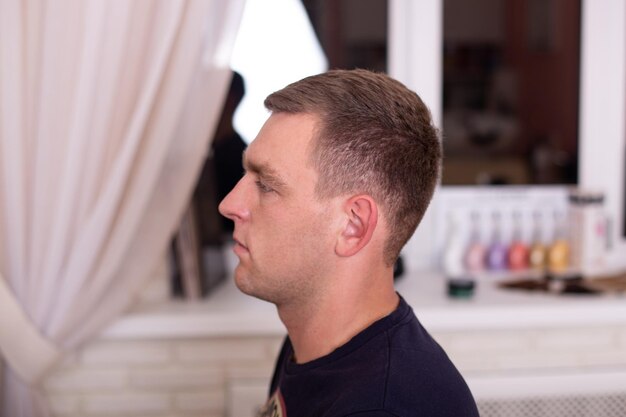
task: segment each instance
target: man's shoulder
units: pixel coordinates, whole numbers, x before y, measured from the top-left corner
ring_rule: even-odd
[[[344,363],[350,370],[343,375],[350,375],[350,380],[344,380],[344,387],[350,385],[352,389],[342,392],[340,403],[352,404],[347,409],[353,413],[345,416],[381,417],[386,416],[414,416],[419,409],[420,414],[435,417],[474,417],[478,415],[473,397],[463,378],[444,351],[420,323],[412,311],[400,320],[377,335],[351,354],[348,362]]]
[[[406,413],[416,409],[425,410],[424,415],[435,416],[477,416],[475,401],[465,381],[445,352],[412,313],[411,319],[404,322],[388,331],[389,359],[388,372],[385,395],[386,399],[385,403],[390,411],[399,415],[411,415]]]

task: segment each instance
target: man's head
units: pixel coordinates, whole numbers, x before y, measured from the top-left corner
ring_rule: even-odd
[[[343,195],[362,193],[370,195],[380,207],[389,231],[384,247],[384,258],[387,265],[392,265],[404,245],[416,229],[430,202],[440,173],[442,154],[438,133],[432,122],[430,112],[418,96],[399,82],[385,75],[364,70],[335,70],[300,80],[268,96],[264,104],[272,113],[311,114],[318,117],[319,125],[309,151],[309,161],[319,175],[315,188],[316,194],[321,200]]]
[[[417,96],[389,77],[364,71],[333,71],[299,81],[269,96],[265,104],[273,113],[244,153],[243,162],[246,174],[220,205],[220,212],[235,222],[234,239],[239,262],[235,273],[235,282],[243,292],[279,305],[313,303],[330,289],[337,289],[348,284],[340,278],[347,271],[378,273],[391,267],[403,245],[411,235],[429,203],[438,177],[441,152],[436,130],[432,127],[429,112]]]

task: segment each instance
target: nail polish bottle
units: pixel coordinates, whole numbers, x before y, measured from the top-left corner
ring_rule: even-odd
[[[570,246],[567,237],[567,227],[564,215],[559,212],[554,212],[554,238],[548,250],[548,267],[551,273],[562,273],[566,271],[570,263]]]
[[[528,260],[529,250],[527,245],[523,242],[522,235],[522,220],[521,213],[517,212],[513,212],[513,235],[511,243],[508,249],[507,257],[509,269],[516,271],[523,270],[528,267]]]
[[[478,272],[485,269],[485,265],[487,249],[481,238],[481,226],[479,213],[475,211],[471,213],[471,229],[469,242],[464,255],[464,264],[467,271],[472,272]]]
[[[464,274],[463,259],[463,253],[464,249],[460,234],[459,224],[456,215],[450,211],[447,215],[447,231],[445,245],[443,252],[442,266],[445,274],[448,278],[455,278],[460,277]]]
[[[491,241],[487,251],[486,262],[488,270],[497,271],[506,269],[507,265],[507,249],[502,241],[500,219],[500,213],[495,211],[492,215],[492,225],[493,229]]]
[[[536,271],[544,271],[546,267],[547,257],[547,248],[543,240],[543,228],[541,211],[535,211],[533,214],[533,219],[532,242],[529,252],[529,264],[530,268]]]

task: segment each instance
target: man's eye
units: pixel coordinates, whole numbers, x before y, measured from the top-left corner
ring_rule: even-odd
[[[273,189],[269,187],[262,182],[258,180],[254,182],[255,183],[259,190],[263,193],[268,193],[273,191]]]

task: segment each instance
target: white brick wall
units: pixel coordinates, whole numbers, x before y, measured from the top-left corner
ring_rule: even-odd
[[[120,341],[96,341],[86,346],[64,362],[43,384],[54,414],[58,417],[131,417],[145,416],[156,417],[221,417],[226,415],[226,392],[228,384],[235,380],[251,378],[267,382],[271,375],[275,357],[282,341],[280,337],[260,338],[226,338],[182,340]]]
[[[94,392],[110,390],[120,386],[125,386],[129,385],[129,370],[122,367],[109,369],[101,368],[91,368],[75,366],[63,368],[47,379],[46,384],[47,391],[65,393],[78,391],[81,392]]]
[[[605,326],[601,327],[588,327],[511,331],[443,332],[433,334],[462,372],[497,372],[501,373],[524,370],[548,370],[558,368],[581,370],[597,367],[616,366],[626,367],[626,339],[624,335],[625,329],[620,326]]]
[[[168,412],[171,408],[171,402],[169,396],[156,392],[152,393],[140,392],[121,392],[117,393],[93,394],[84,396],[83,402],[83,411],[88,415],[94,414],[105,415],[154,415]]]
[[[176,346],[175,353],[177,359],[183,363],[205,363],[209,364],[216,363],[246,363],[262,361],[268,356],[267,346],[263,343],[250,343],[249,339],[241,339],[213,340],[206,340],[190,342]]]
[[[61,367],[47,379],[44,386],[56,417],[139,417],[228,417],[228,404],[233,407],[232,387],[251,385],[250,391],[262,396],[269,380],[282,337],[253,337],[204,338],[179,340],[127,341],[95,341],[65,361]],[[435,332],[434,335],[464,375],[504,375],[518,372],[564,370],[575,372],[596,369],[626,369],[626,328],[619,326],[603,326],[560,329],[543,329],[516,331],[475,331]]]
[[[101,366],[120,364],[131,365],[150,365],[167,364],[172,359],[172,352],[169,344],[163,343],[143,342],[96,342],[87,349],[81,352],[80,357],[81,362],[88,365]]]

